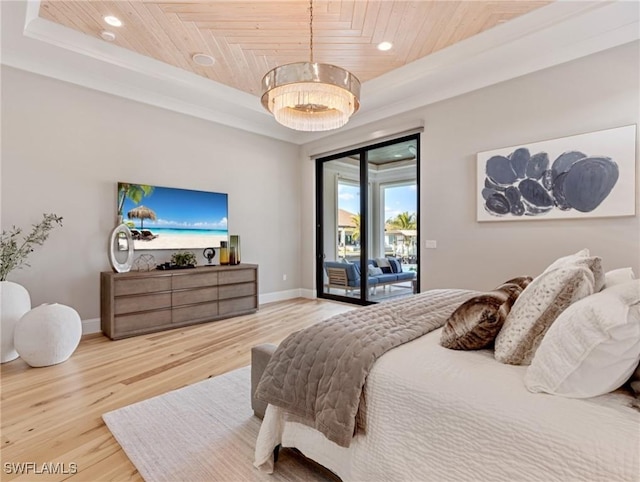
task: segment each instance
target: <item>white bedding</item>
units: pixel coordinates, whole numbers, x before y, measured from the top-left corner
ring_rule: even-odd
[[[492,351],[462,352],[445,349],[438,344],[441,330],[436,331],[388,352],[377,361],[369,375],[365,389],[367,404],[366,434],[356,436],[348,448],[339,447],[310,427],[286,420],[282,411],[269,405],[256,445],[256,466],[269,472],[272,467],[272,450],[280,443],[285,447],[296,447],[307,456],[333,471],[345,481],[505,481],[640,481],[640,413],[629,406],[632,397],[621,392],[590,399],[580,400],[527,392],[523,382],[526,367],[506,365],[495,362]]]

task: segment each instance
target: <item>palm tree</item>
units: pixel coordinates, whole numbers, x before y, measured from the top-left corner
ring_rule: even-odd
[[[351,217],[351,218],[354,224],[354,230],[352,234],[352,238],[355,242],[356,241],[360,239],[361,213],[358,213],[352,216]]]
[[[416,213],[410,213],[405,211],[399,214],[394,218],[388,219],[385,228],[386,231],[390,231],[394,230],[403,231],[416,230],[417,228]],[[407,253],[412,243],[412,236],[407,235],[407,233],[402,233],[404,246],[403,253]]]
[[[154,186],[123,183],[118,183],[118,216],[123,216],[123,208],[125,199],[128,198],[135,204],[139,204],[144,197],[149,195],[154,191]]]
[[[391,229],[400,230],[413,230],[417,229],[416,213],[402,212],[394,218],[387,220],[388,227]]]

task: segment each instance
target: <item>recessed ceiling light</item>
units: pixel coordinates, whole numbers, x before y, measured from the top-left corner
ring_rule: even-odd
[[[111,16],[106,16],[104,17],[104,21],[108,24],[115,27],[119,27],[122,26],[122,22],[119,18],[109,15]]]
[[[390,50],[393,46],[394,45],[390,42],[385,41],[383,42],[382,42],[377,45],[377,49],[381,51],[386,51]]]
[[[211,66],[215,64],[215,58],[209,55],[208,55],[200,53],[192,55],[192,60],[197,64],[201,66]]]
[[[101,38],[106,41],[112,42],[116,39],[116,35],[112,32],[108,31],[101,31],[100,34]]]
[[[394,154],[394,158],[399,158],[403,156],[400,154]]]

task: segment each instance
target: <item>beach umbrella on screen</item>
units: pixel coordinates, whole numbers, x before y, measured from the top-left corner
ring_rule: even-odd
[[[128,219],[140,219],[141,223],[140,229],[143,230],[143,223],[144,219],[156,220],[157,216],[153,210],[147,207],[141,205],[129,211],[128,211],[127,215]]]

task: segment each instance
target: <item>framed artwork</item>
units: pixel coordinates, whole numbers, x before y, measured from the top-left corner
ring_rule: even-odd
[[[502,221],[630,216],[635,214],[636,163],[636,125],[632,125],[584,134],[502,148],[477,154],[477,221]]]

